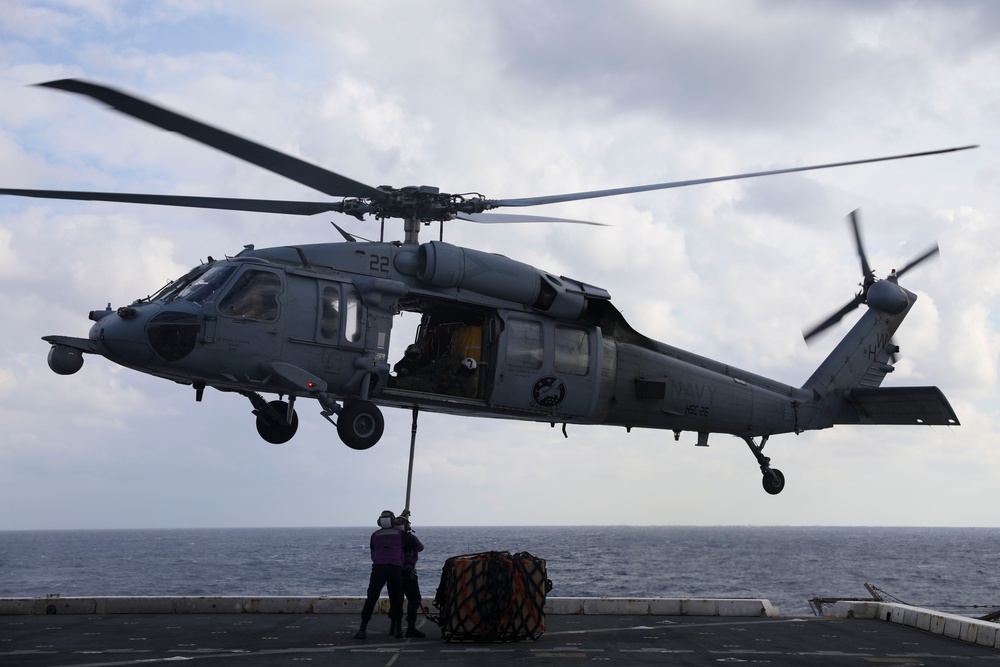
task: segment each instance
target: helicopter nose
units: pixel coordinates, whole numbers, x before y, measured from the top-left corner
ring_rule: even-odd
[[[147,332],[149,343],[157,355],[168,362],[176,362],[186,357],[194,350],[201,327],[200,317],[195,313],[179,310],[165,309],[148,319]]]
[[[90,339],[98,341],[105,355],[127,365],[146,364],[153,358],[153,351],[146,339],[145,328],[148,321],[160,309],[154,305],[148,305],[141,308],[131,307],[121,307],[113,314],[108,314],[97,318],[89,333]]]

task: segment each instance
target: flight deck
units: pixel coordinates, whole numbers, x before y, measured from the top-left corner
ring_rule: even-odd
[[[347,665],[428,665],[451,664],[506,665],[531,661],[567,665],[590,663],[699,665],[727,663],[782,665],[851,665],[879,663],[905,665],[955,665],[996,664],[1000,659],[997,624],[902,605],[866,602],[839,602],[827,616],[784,617],[765,600],[703,600],[550,598],[546,603],[545,631],[537,641],[483,643],[442,641],[437,626],[421,615],[417,621],[426,638],[396,639],[388,636],[387,600],[383,600],[368,628],[368,639],[356,640],[361,598],[53,598],[0,599],[0,665],[31,667],[111,667],[181,662],[207,666],[287,665],[293,662]]]

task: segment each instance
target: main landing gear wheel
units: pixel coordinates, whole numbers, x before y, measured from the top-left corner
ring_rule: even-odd
[[[384,428],[384,419],[378,407],[369,401],[345,402],[338,415],[337,424],[337,431],[343,442],[351,448],[357,450],[365,450],[376,444],[382,436]]]
[[[779,469],[770,468],[763,473],[762,483],[765,491],[769,494],[776,495],[783,490],[785,483],[784,476]]]
[[[290,423],[283,417],[288,414],[288,403],[278,400],[267,403],[268,407],[280,417],[274,417],[262,410],[254,410],[257,414],[256,425],[259,435],[267,442],[273,444],[283,444],[289,441],[296,433],[298,426],[298,419],[297,414],[293,409]]]

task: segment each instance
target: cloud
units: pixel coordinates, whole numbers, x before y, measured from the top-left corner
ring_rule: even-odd
[[[0,7],[0,186],[311,199],[323,197],[296,183],[74,96],[28,84],[73,75],[106,82],[370,185],[435,185],[448,192],[518,197],[687,179],[979,143],[982,149],[952,155],[550,206],[534,213],[611,223],[612,227],[448,224],[446,241],[502,254],[607,289],[632,326],[653,338],[796,385],[806,379],[857,315],[806,347],[800,330],[842,305],[858,290],[860,268],[845,215],[860,206],[867,249],[880,277],[938,239],[942,254],[903,278],[920,299],[897,336],[904,355],[887,382],[941,385],[964,423],[955,429],[845,428],[773,438],[766,447],[790,485],[777,499],[762,493],[756,463],[742,440],[713,434],[709,449],[694,448],[694,434],[569,425],[567,439],[549,425],[420,414],[412,503],[422,523],[638,523],[677,523],[999,525],[989,502],[958,510],[952,501],[989,498],[996,475],[998,325],[997,144],[998,10],[991,2],[786,3],[508,2],[365,3],[258,0],[240,4],[173,0],[150,3],[18,1]],[[299,401],[300,432],[278,448],[259,441],[248,401],[237,394],[210,392],[197,404],[191,389],[90,358],[78,375],[57,377],[45,366],[43,334],[88,335],[87,311],[144,297],[208,256],[233,255],[247,242],[261,247],[339,241],[328,220],[373,239],[380,225],[332,215],[310,218],[0,197],[1,363],[0,501],[10,503],[47,484],[62,488],[21,516],[0,515],[0,528],[256,525],[370,525],[378,510],[404,502],[410,412],[388,408],[384,440],[367,453],[346,450],[312,401]],[[393,330],[392,355],[400,355],[416,324],[406,319]],[[934,507],[917,517],[911,509],[929,497]],[[422,230],[422,241],[438,237],[434,224]]]

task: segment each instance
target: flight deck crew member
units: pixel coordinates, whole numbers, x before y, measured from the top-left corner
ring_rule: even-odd
[[[390,602],[389,616],[391,624],[390,634],[397,638],[402,638],[401,626],[403,593],[402,586],[402,567],[404,560],[402,527],[393,525],[395,517],[391,511],[384,510],[378,520],[379,529],[372,534],[370,540],[371,559],[373,564],[365,603],[362,610],[360,627],[354,639],[366,639],[366,629],[383,588],[387,588]]]
[[[424,548],[422,543],[412,531],[412,527],[408,519],[408,511],[404,511],[402,515],[395,520],[404,530],[404,562],[402,568],[402,577],[403,589],[407,605],[406,611],[407,629],[405,636],[409,638],[424,638],[425,634],[416,628],[416,622],[417,612],[421,605],[421,596],[417,574],[415,568],[420,553]]]

